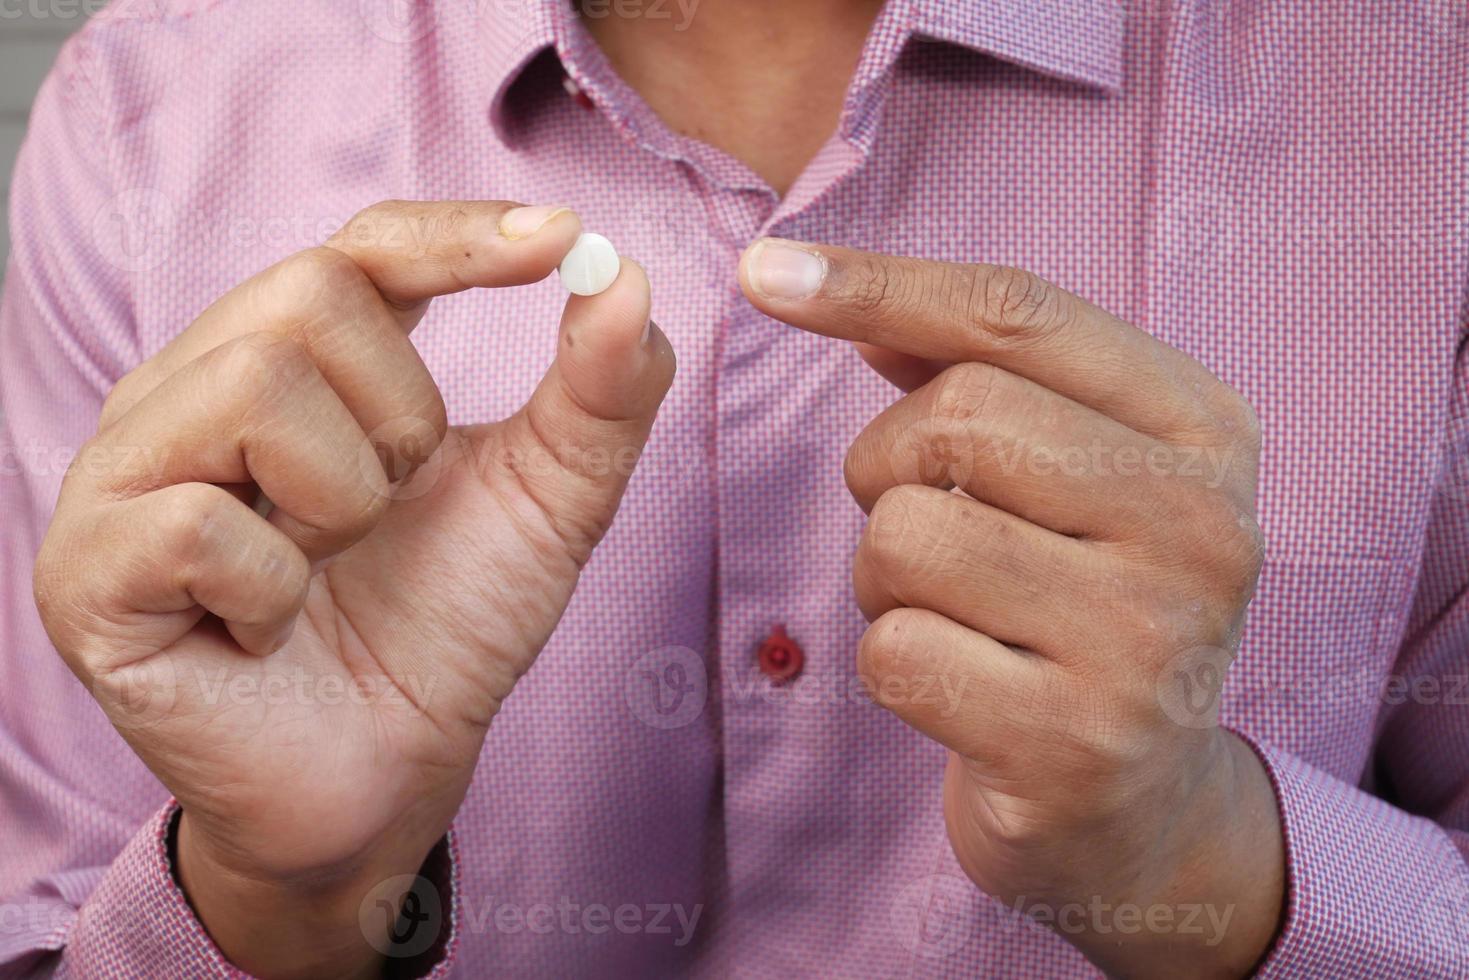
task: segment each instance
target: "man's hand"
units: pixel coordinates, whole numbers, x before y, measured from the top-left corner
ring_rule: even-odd
[[[945,784],[946,826],[959,863],[980,887],[1007,904],[1043,914],[1104,971],[1125,976],[1243,976],[1265,953],[1278,927],[1283,897],[1283,854],[1276,803],[1264,769],[1249,747],[1214,724],[1212,692],[1201,718],[1161,692],[1160,678],[1222,670],[1233,655],[1263,556],[1254,513],[1259,428],[1249,404],[1195,361],[1084,301],[1019,270],[921,261],[767,240],[746,251],[740,271],[745,293],[761,311],[803,329],[856,342],[869,363],[909,394],[877,417],[851,446],[846,463],[847,484],[870,518],[854,562],[856,598],[872,623],[861,644],[859,668],[881,694],[886,678],[942,678],[963,694],[960,709],[889,699],[889,709],[952,751]],[[1096,918],[1095,909],[1167,908],[1176,926],[1186,906],[1202,905],[1227,927],[1193,934],[1169,927],[1160,913],[1136,925]]]
[[[464,799],[490,719],[553,632],[588,557],[610,522],[674,371],[673,350],[649,317],[648,281],[631,262],[605,294],[567,302],[555,361],[524,408],[504,421],[450,429],[442,396],[407,336],[434,297],[467,288],[523,285],[548,276],[576,240],[581,224],[570,211],[477,202],[395,203],[362,212],[326,246],[294,255],[230,291],[156,356],[121,381],[106,403],[98,434],[69,473],[35,571],[36,600],[52,640],[134,749],[183,805],[178,847],[182,883],[209,931],[236,965],[261,976],[372,974],[392,916],[380,916],[380,936],[363,936],[358,906],[380,881],[417,871]]]

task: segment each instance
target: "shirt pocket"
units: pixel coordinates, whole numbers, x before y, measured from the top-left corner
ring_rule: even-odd
[[[1413,600],[1415,565],[1407,560],[1346,558],[1306,559],[1266,559],[1250,610],[1240,651],[1222,688],[1220,722],[1276,747],[1288,751],[1349,782],[1356,782],[1368,763],[1376,718],[1391,695],[1390,682]]]

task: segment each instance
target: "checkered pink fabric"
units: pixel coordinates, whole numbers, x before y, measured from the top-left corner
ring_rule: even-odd
[[[124,977],[229,973],[168,874],[166,796],[51,651],[31,609],[29,569],[69,453],[91,434],[104,393],[226,288],[287,253],[317,243],[356,210],[381,198],[504,198],[569,204],[649,270],[657,319],[679,352],[681,372],[619,518],[549,647],[496,721],[454,833],[458,855],[436,879],[451,896],[438,968],[473,976],[1085,976],[1095,972],[1059,937],[1024,924],[964,880],[945,841],[938,796],[944,753],[859,696],[852,655],[864,627],[847,579],[863,518],[842,487],[841,455],[862,425],[896,396],[846,347],[766,320],[742,301],[734,277],[740,247],[766,232],[930,258],[1016,263],[1086,296],[1197,357],[1251,398],[1265,426],[1260,508],[1270,553],[1222,715],[1257,747],[1275,781],[1289,844],[1289,919],[1262,972],[1276,976],[1469,976],[1469,383],[1463,362],[1469,202],[1469,39],[1454,4],[1327,2],[888,0],[852,84],[839,130],[783,201],[736,161],[668,131],[612,72],[573,16],[538,0],[461,0],[419,5],[328,0],[117,3],[69,44],[39,99],[13,188],[13,245],[0,322],[3,691],[0,702],[0,971]],[[552,355],[561,290],[551,282],[506,293],[471,292],[436,302],[416,339],[458,423],[504,416],[525,398]],[[772,690],[755,667],[757,645],[780,622],[807,653],[801,683]]]

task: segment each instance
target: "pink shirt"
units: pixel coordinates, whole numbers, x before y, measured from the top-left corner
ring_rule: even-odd
[[[504,198],[569,205],[649,270],[656,318],[679,352],[680,373],[622,510],[552,641],[492,727],[473,789],[431,869],[445,908],[426,960],[468,976],[674,975],[1077,976],[1096,972],[1066,943],[974,889],[956,865],[943,830],[939,795],[944,752],[871,703],[854,680],[854,650],[865,625],[849,588],[849,561],[864,519],[842,485],[841,456],[862,425],[898,395],[847,347],[767,320],[742,301],[734,276],[738,250],[763,233],[941,259],[1012,263],[1045,275],[1190,353],[1248,396],[1264,421],[1260,513],[1270,552],[1221,713],[1263,756],[1279,796],[1288,846],[1289,918],[1263,970],[1268,976],[1469,976],[1469,383],[1463,362],[1469,229],[1469,39],[1444,4],[1144,2],[888,0],[853,80],[839,129],[783,201],[737,161],[665,128],[611,71],[581,24],[557,2],[444,0],[396,18],[401,5],[320,0],[159,0],[116,5],[69,43],[39,100],[13,186],[13,243],[1,317],[0,642],[0,972],[162,976],[230,973],[173,882],[167,860],[168,794],[134,757],[48,645],[31,606],[30,567],[69,454],[92,433],[105,392],[228,287],[286,254],[319,242],[358,209],[382,198]],[[415,338],[458,423],[502,417],[521,403],[552,356],[562,291],[554,281],[507,293],[473,291],[436,302]],[[801,676],[776,688],[760,670],[756,651],[777,623],[805,650]]]

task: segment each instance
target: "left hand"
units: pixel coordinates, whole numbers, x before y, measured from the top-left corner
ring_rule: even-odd
[[[1280,924],[1285,861],[1275,797],[1261,762],[1247,745],[1215,723],[1216,702],[1198,720],[1160,693],[1176,671],[1222,669],[1235,652],[1264,551],[1254,507],[1260,428],[1247,401],[1189,356],[1022,270],[898,258],[766,239],[745,252],[741,282],[750,301],[768,315],[816,333],[857,342],[869,364],[909,393],[871,422],[846,455],[846,483],[870,518],[854,561],[856,598],[871,623],[859,650],[859,669],[887,708],[951,750],[944,794],[948,835],[963,870],[988,894],[1047,920],[1103,970],[1115,975],[1245,976],[1266,953]],[[935,679],[960,695],[958,703],[897,696]]]

